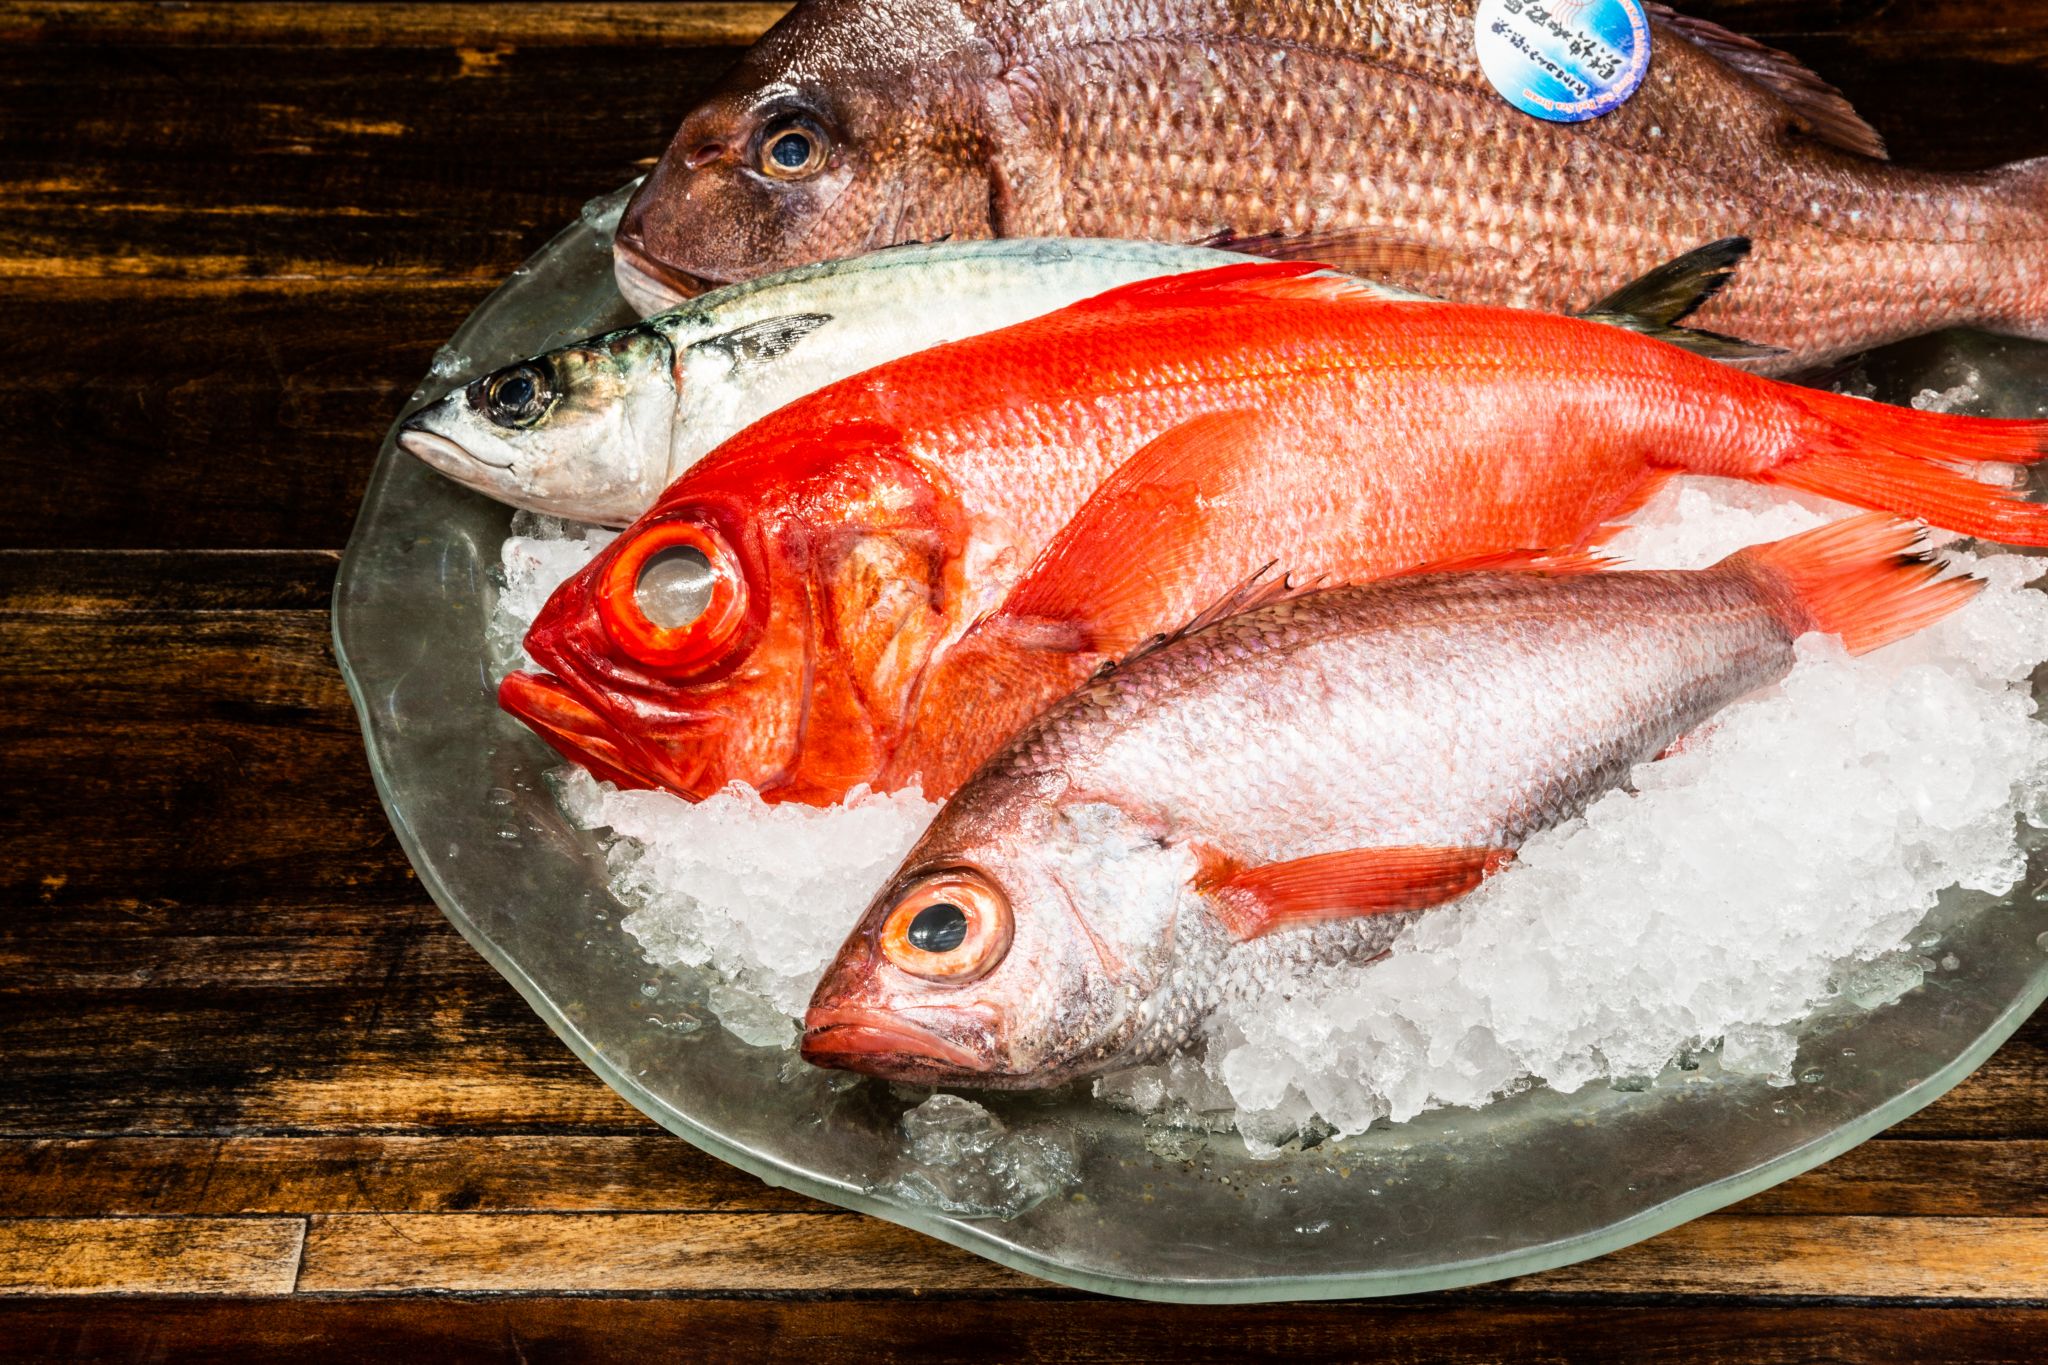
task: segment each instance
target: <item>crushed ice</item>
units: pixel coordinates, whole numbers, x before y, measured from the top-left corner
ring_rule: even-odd
[[[1328,969],[1270,1000],[1219,1015],[1203,1049],[1098,1081],[1103,1100],[1193,1128],[1236,1128],[1253,1152],[1269,1152],[1308,1133],[1349,1133],[1446,1105],[1479,1105],[1539,1082],[1565,1092],[1599,1081],[1638,1089],[1675,1059],[1718,1046],[1722,1069],[1791,1084],[1799,1021],[1824,1002],[1876,1008],[1911,990],[1935,965],[1905,941],[1947,886],[2006,892],[2024,869],[2013,839],[2017,811],[2048,824],[2048,729],[2035,722],[2028,676],[2048,655],[2048,595],[2026,589],[2040,565],[2024,555],[1949,550],[1989,586],[1961,612],[1918,636],[1857,661],[1818,636],[1801,642],[1795,671],[1779,685],[1726,711],[1697,743],[1635,773],[1636,793],[1610,793],[1580,820],[1530,841],[1515,868],[1457,906],[1419,919],[1379,964]],[[809,991],[857,915],[937,809],[917,796],[857,793],[832,809],[768,805],[740,786],[694,805],[661,793],[618,792],[572,769],[559,788],[573,819],[609,831],[612,890],[632,909],[624,923],[653,963],[711,967],[723,981],[709,1003],[737,1037],[765,1046],[789,1046]],[[1852,510],[1739,484],[1677,480],[1609,548],[1640,567],[1701,567],[1740,547],[1790,535]],[[553,586],[593,556],[611,534],[528,517],[505,544],[504,588],[489,631],[499,666]],[[931,1202],[995,1208],[991,1161],[948,1164],[967,1144],[1003,1138],[945,1095],[914,1111],[905,1135],[928,1152],[901,1175]],[[1928,409],[1969,400],[1954,390],[1923,395]]]
[[[1037,1128],[1012,1132],[983,1106],[960,1096],[940,1092],[902,1115],[898,1128],[905,1141],[900,1168],[885,1189],[906,1202],[960,1216],[1012,1218],[1075,1183],[1079,1164],[1072,1137],[1066,1134]]]

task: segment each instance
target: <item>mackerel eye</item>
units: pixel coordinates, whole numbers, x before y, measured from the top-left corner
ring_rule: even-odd
[[[761,171],[771,177],[787,180],[806,179],[824,169],[829,154],[827,140],[821,131],[801,118],[784,118],[771,123],[763,134],[759,162]]]
[[[699,670],[723,659],[744,625],[748,599],[745,576],[733,551],[715,530],[694,521],[659,522],[631,538],[604,570],[596,591],[599,618],[606,631],[624,652],[644,665],[667,670]]]
[[[934,982],[962,984],[982,977],[1003,959],[1011,942],[1013,923],[1006,896],[978,873],[965,869],[929,875],[912,885],[895,903],[883,925],[879,943],[884,956],[899,969]]]
[[[471,389],[471,400],[493,423],[506,428],[523,428],[531,425],[544,414],[554,397],[549,375],[537,365],[523,362],[495,372]]]

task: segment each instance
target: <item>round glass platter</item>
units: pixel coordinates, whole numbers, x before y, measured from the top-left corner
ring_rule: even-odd
[[[1167,1133],[1074,1089],[1045,1096],[974,1096],[1014,1128],[1061,1132],[1078,1157],[1076,1182],[1009,1219],[955,1216],[904,1195],[900,1117],[921,1095],[804,1066],[790,1051],[745,1045],[703,1012],[708,975],[651,968],[619,925],[598,836],[571,826],[542,779],[560,760],[497,707],[483,640],[511,510],[453,484],[397,450],[387,436],[336,583],[333,630],[382,802],[422,882],[453,924],[605,1082],[668,1130],[769,1182],[906,1225],[1032,1275],[1090,1290],[1169,1301],[1259,1301],[1414,1293],[1524,1274],[1603,1254],[1703,1214],[1826,1161],[1924,1106],[1971,1073],[2048,995],[2048,841],[2030,830],[2028,875],[2009,898],[1952,892],[1923,925],[1959,963],[1877,1010],[1825,1007],[1803,1027],[1794,1087],[1719,1072],[1711,1054],[1633,1090],[1596,1083],[1568,1096],[1538,1087],[1477,1110],[1452,1110],[1255,1160],[1234,1135]],[[429,399],[501,364],[629,319],[612,285],[601,201],[482,303],[443,352],[418,399]],[[2048,347],[1953,333],[1888,352],[1866,366],[1883,397],[1899,398],[1977,369],[1988,403],[2048,386]]]

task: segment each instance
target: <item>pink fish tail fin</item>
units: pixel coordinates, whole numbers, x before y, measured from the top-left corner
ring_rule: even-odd
[[[1995,172],[2010,195],[2019,242],[2016,248],[1998,248],[1998,255],[1986,268],[1995,286],[2010,293],[2002,316],[1985,320],[1998,329],[2037,340],[2048,340],[2048,155],[2009,164]]]
[[[1746,549],[1723,561],[1721,567],[1742,572],[1763,586],[1787,627],[1796,635],[1815,630],[1838,636],[1852,653],[1862,654],[1909,635],[1952,613],[1981,590],[1983,581],[1966,576],[1942,578],[1946,564],[1924,552],[1920,527],[1880,512],[1845,519],[1787,539]]]
[[[2005,543],[2035,546],[2048,545],[2048,506],[2027,501],[2009,477],[1988,483],[1968,471],[1973,465],[2028,465],[2048,456],[2048,421],[1987,419],[1917,411],[1814,390],[1785,389],[1784,397],[1795,409],[1797,452],[1758,474],[1760,480],[1931,523],[1942,528]]]

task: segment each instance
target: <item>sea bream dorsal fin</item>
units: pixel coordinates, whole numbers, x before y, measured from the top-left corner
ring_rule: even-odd
[[[1882,136],[1859,115],[1842,93],[1790,54],[1735,33],[1715,23],[1679,13],[1653,0],[1644,7],[1657,23],[1753,81],[1786,102],[1802,130],[1835,147],[1878,160],[1889,159]]]

